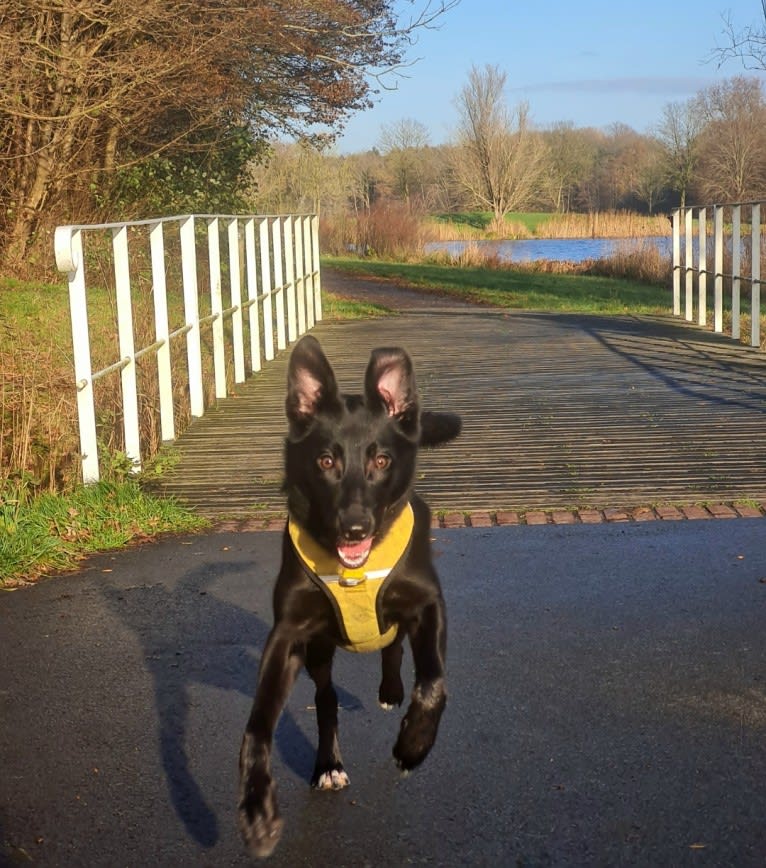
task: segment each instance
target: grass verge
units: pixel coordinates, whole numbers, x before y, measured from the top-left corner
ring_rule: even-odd
[[[0,495],[0,587],[13,587],[48,574],[73,570],[84,557],[92,553],[111,550],[151,539],[159,534],[197,531],[207,526],[207,521],[169,499],[158,498],[144,492],[136,481],[102,482],[88,486],[79,485],[66,494],[48,493],[33,497],[22,484],[5,484]]]
[[[505,268],[465,267],[431,262],[401,263],[346,257],[323,257],[323,264],[353,274],[383,278],[434,291],[468,301],[513,309],[612,314],[666,314],[670,312],[671,298],[668,288],[631,280],[579,274],[563,274]]]

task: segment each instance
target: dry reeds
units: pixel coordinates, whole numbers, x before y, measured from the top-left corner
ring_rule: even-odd
[[[545,238],[629,238],[668,235],[671,227],[668,218],[663,215],[648,216],[630,212],[616,212],[568,213],[555,215],[540,224],[535,233],[536,237]]]
[[[323,217],[320,223],[320,243],[323,251],[336,255],[346,255],[350,252],[358,255],[407,260],[419,256],[427,237],[422,219],[403,203],[394,202],[378,205],[356,214],[347,213]]]
[[[75,400],[70,377],[65,376],[56,346],[32,346],[15,336],[0,351],[0,487],[10,479],[23,480],[35,489],[54,491],[72,470],[77,449],[76,425],[71,425],[75,415]]]

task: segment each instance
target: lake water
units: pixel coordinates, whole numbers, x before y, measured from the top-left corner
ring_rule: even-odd
[[[649,245],[658,248],[663,255],[672,256],[672,239],[668,236],[635,238],[620,238],[529,239],[517,240],[432,242],[425,245],[425,253],[444,251],[455,257],[468,247],[474,247],[490,256],[496,255],[502,261],[520,262],[540,260],[578,262],[591,259],[602,259],[627,249],[642,249]]]

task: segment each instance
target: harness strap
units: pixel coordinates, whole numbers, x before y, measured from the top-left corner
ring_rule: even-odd
[[[382,592],[392,571],[409,548],[414,526],[414,513],[409,502],[382,539],[376,541],[365,564],[358,568],[347,568],[336,556],[325,549],[300,525],[290,517],[288,528],[293,545],[309,577],[324,591],[334,608],[347,650],[362,652],[378,650],[390,644],[396,636],[397,625],[386,626],[382,617]]]

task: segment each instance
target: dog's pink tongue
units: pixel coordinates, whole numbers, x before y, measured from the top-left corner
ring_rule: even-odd
[[[361,567],[368,558],[372,545],[372,538],[368,538],[358,542],[339,542],[337,549],[339,557],[344,565],[351,568]]]

